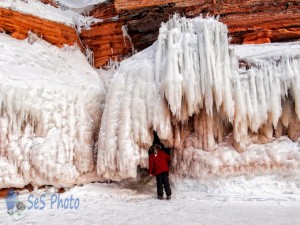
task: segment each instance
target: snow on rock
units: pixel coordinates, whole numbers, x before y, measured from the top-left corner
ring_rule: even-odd
[[[58,0],[59,3],[62,4],[67,7],[76,9],[81,8],[87,7],[88,6],[100,4],[108,1],[106,0]]]
[[[249,52],[248,57],[237,56],[233,47],[228,46],[227,29],[225,25],[212,18],[205,19],[201,18],[189,19],[175,15],[169,22],[162,24],[157,42],[147,49],[122,62],[119,69],[112,79],[108,90],[100,128],[97,165],[97,173],[107,178],[117,180],[136,176],[137,166],[147,167],[147,150],[153,141],[153,131],[157,132],[160,139],[166,146],[174,148],[173,159],[178,159],[173,162],[173,168],[187,168],[177,170],[188,176],[200,177],[203,163],[207,158],[208,164],[217,174],[223,166],[238,166],[242,164],[251,165],[256,159],[270,165],[279,160],[276,156],[276,149],[271,153],[267,151],[266,146],[262,146],[262,157],[256,157],[251,148],[247,147],[251,144],[265,144],[272,141],[272,138],[287,135],[295,141],[300,137],[300,126],[294,126],[299,123],[300,69],[300,58],[299,43],[291,44],[296,47],[292,50],[273,55],[273,51],[259,56],[250,54],[259,50]],[[288,147],[286,157],[295,159],[294,168],[299,167],[298,147],[292,151]],[[219,150],[218,143],[229,143],[232,148]],[[243,46],[238,52],[247,52],[250,46]],[[245,63],[239,68],[239,60]],[[233,150],[234,148],[240,152],[247,151],[241,154]],[[228,160],[221,160],[228,155]],[[230,138],[224,138],[231,133]]]
[[[104,85],[93,68],[88,63],[85,57],[77,47],[68,47],[61,49],[51,45],[37,38],[30,37],[23,41],[16,40],[2,33],[0,39],[0,156],[0,189],[6,187],[21,187],[30,183],[38,186],[48,184],[59,186],[66,186],[98,179],[95,172],[94,145],[97,140],[105,93]]]
[[[72,10],[68,9],[57,8],[52,6],[48,4],[44,4],[38,0],[23,1],[21,0],[2,0],[0,3],[0,7],[4,8],[8,8],[12,10],[24,13],[33,15],[49,20],[65,24],[70,26],[77,27],[80,33],[81,27],[89,28],[90,25],[97,22],[99,22],[102,20],[91,17],[86,17]]]

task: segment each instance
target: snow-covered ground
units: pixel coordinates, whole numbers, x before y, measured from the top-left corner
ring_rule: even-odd
[[[0,224],[7,224],[108,224],[143,224],[147,225],[170,224],[180,225],[185,224],[222,225],[251,225],[255,224],[274,225],[297,225],[300,221],[300,176],[298,172],[287,174],[272,174],[264,176],[250,177],[243,176],[229,179],[194,181],[189,180],[177,181],[172,185],[173,193],[172,200],[156,200],[155,195],[155,178],[144,186],[139,183],[131,183],[131,190],[118,183],[106,184],[97,184],[97,183],[74,187],[60,196],[60,199],[77,198],[81,201],[78,209],[58,209],[55,202],[51,210],[51,196],[53,189],[43,189],[30,193],[23,191],[18,198],[29,206],[28,198],[31,193],[38,199],[42,194],[46,194],[44,210],[28,209],[28,215],[18,221],[14,221],[7,213],[4,199],[0,199]]]

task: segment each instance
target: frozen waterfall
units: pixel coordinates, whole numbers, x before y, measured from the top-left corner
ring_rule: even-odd
[[[11,187],[21,187],[30,183],[35,186],[49,185],[68,186],[78,183],[94,181],[99,179],[95,172],[96,163],[94,159],[95,142],[97,142],[103,103],[105,99],[105,91],[104,86],[100,81],[97,74],[90,66],[85,57],[78,48],[72,47],[61,49],[36,38],[34,42],[26,40],[22,41],[16,40],[2,33],[0,39],[0,160],[0,188]]]
[[[48,185],[65,186],[107,179],[118,180],[137,177],[137,167],[148,168],[148,149],[153,143],[155,131],[164,146],[172,148],[172,173],[175,177],[186,176],[198,178],[280,169],[300,169],[300,163],[300,46],[299,42],[258,45],[250,45],[232,46],[228,45],[227,27],[213,18],[201,18],[189,19],[175,15],[168,22],[161,25],[158,40],[150,47],[121,62],[120,66],[107,71],[99,70],[100,76],[89,64],[79,48],[73,47],[60,49],[36,38],[31,41],[18,41],[4,34],[0,36],[0,187],[21,187],[30,183],[35,186]]]
[[[174,172],[179,174],[198,177],[205,171],[219,173],[218,169],[229,164],[218,153],[222,143],[227,143],[231,148],[231,159],[239,158],[237,165],[249,166],[255,164],[255,160],[263,160],[271,167],[274,162],[273,153],[265,154],[260,158],[255,156],[258,152],[241,155],[237,152],[248,152],[250,144],[265,144],[271,142],[273,137],[287,135],[295,141],[300,137],[299,109],[300,84],[299,79],[300,58],[299,43],[295,44],[297,51],[287,51],[274,54],[270,53],[263,56],[244,57],[236,56],[235,46],[228,46],[227,26],[211,18],[206,19],[202,18],[189,19],[175,15],[166,23],[162,24],[157,42],[147,49],[122,62],[120,67],[112,79],[106,98],[106,103],[103,114],[99,136],[97,167],[97,173],[104,177],[117,180],[136,176],[137,166],[147,167],[147,150],[153,143],[153,131],[157,132],[160,139],[165,145],[174,148],[173,157],[173,164]],[[295,148],[287,148],[289,153],[295,161],[291,164],[297,168],[299,164]],[[247,51],[247,47],[240,46],[239,52]],[[205,151],[214,151],[207,159]]]

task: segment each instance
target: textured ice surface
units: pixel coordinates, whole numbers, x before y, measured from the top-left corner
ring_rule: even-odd
[[[50,184],[67,186],[81,180],[80,182],[91,179],[95,179],[94,145],[98,135],[102,110],[101,104],[104,102],[105,92],[104,86],[79,49],[74,47],[60,49],[38,39],[30,44],[27,40],[21,41],[15,40],[1,33],[0,38],[0,113],[0,188],[14,186],[22,186],[29,183],[36,185]]]
[[[153,130],[165,146],[172,147],[172,172],[175,177],[184,177],[201,178],[242,174],[254,174],[264,171],[272,170],[299,169],[300,103],[299,57],[300,53],[299,43],[289,43],[261,45],[228,46],[227,27],[211,18],[207,19],[200,18],[188,19],[175,16],[167,23],[162,24],[157,42],[150,47],[126,60],[109,71],[99,70],[101,81],[79,49],[75,47],[60,49],[37,39],[31,35],[26,41],[17,41],[5,35],[0,35],[0,171],[1,187],[22,186],[26,184],[68,186],[78,183],[105,179],[120,180],[137,176],[137,166],[145,168],[148,164],[148,149],[153,143]]]
[[[231,174],[238,170],[243,171],[263,168],[272,169],[275,164],[286,164],[285,158],[292,158],[294,168],[299,168],[297,143],[292,142],[293,147],[289,148],[289,139],[284,140],[283,150],[285,155],[281,160],[272,155],[280,154],[275,144],[270,148],[262,145],[259,154],[249,144],[264,144],[272,142],[273,138],[288,135],[293,141],[297,141],[300,135],[299,121],[300,111],[300,57],[299,43],[271,45],[262,45],[262,54],[259,53],[261,47],[252,45],[240,46],[228,46],[227,27],[211,18],[207,19],[197,18],[193,19],[181,18],[175,15],[170,21],[161,26],[157,42],[145,50],[122,62],[119,69],[115,74],[108,89],[99,136],[97,173],[107,178],[119,179],[136,176],[136,166],[146,167],[147,163],[147,149],[153,142],[153,131],[156,131],[160,139],[166,146],[173,147],[173,166],[175,173],[200,178],[205,172],[221,174],[228,166]],[[228,144],[229,148],[222,147],[221,143]],[[279,51],[287,46],[289,50]]]

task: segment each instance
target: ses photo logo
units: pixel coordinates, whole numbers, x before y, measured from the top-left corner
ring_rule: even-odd
[[[18,194],[17,192],[16,192],[12,189],[11,188],[7,194],[6,200],[7,212],[13,219],[18,220],[26,216],[30,210],[42,210],[46,208],[49,209],[78,209],[80,206],[80,199],[78,198],[74,198],[72,194],[70,197],[63,198],[60,194],[51,194],[50,197],[45,194],[43,194],[39,196],[35,196],[32,194],[29,195],[27,199],[27,204],[23,203],[25,202],[19,201]]]

